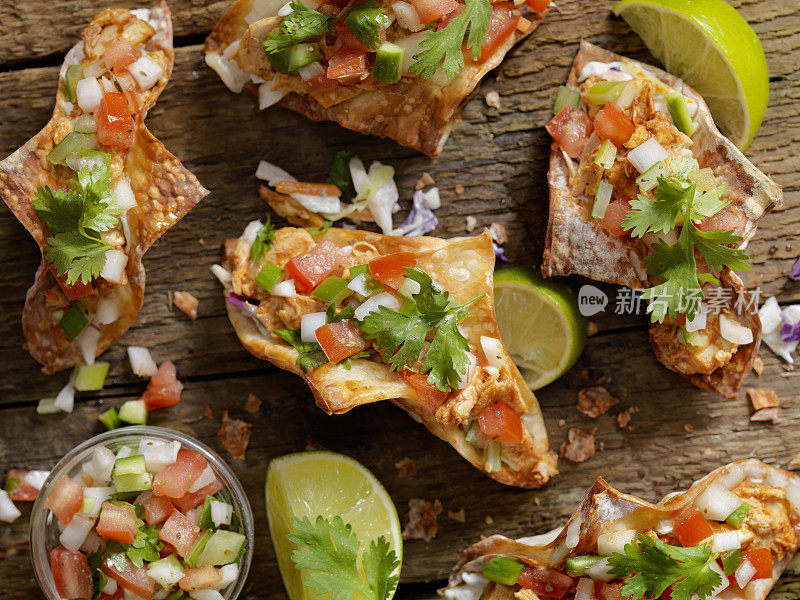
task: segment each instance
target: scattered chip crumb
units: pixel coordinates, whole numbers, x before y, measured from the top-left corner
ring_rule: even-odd
[[[597,382],[597,385],[604,386],[609,385],[607,384],[611,383],[612,379],[610,376],[604,376],[600,378],[599,378]]]
[[[466,520],[465,515],[465,509],[461,509],[457,511],[448,511],[448,518],[461,523],[465,523]]]
[[[501,223],[492,222],[489,227],[489,233],[491,237],[496,243],[500,245],[504,245],[508,240],[508,236],[505,227]]]
[[[203,238],[199,238],[198,240],[198,244],[202,247],[206,246],[205,245],[205,242]]]
[[[172,301],[176,307],[186,314],[191,320],[196,320],[198,313],[198,307],[199,303],[198,299],[188,292],[180,291],[175,291],[173,294]]]
[[[168,291],[167,293],[168,299],[168,306],[171,311],[173,307],[173,293],[172,291]]]
[[[537,496],[535,496],[533,500],[535,505],[537,505],[537,506],[541,504],[541,499]]]
[[[456,184],[455,189],[455,194],[460,195],[465,191],[465,188],[460,184]]]
[[[695,429],[693,425],[689,424],[684,424],[683,429],[688,433],[694,433]]]
[[[473,215],[472,217],[471,215],[466,217],[466,230],[469,232],[473,231],[477,226],[477,220]]]
[[[773,390],[765,389],[747,388],[747,394],[755,411],[765,408],[776,407],[781,403],[777,395]]]
[[[411,498],[409,501],[409,511],[406,517],[405,526],[402,532],[402,540],[422,539],[428,542],[435,537],[438,531],[437,517],[443,510],[441,502],[438,499],[432,502],[423,499]]]
[[[485,518],[485,522],[487,525],[491,525],[494,523],[494,519],[489,515],[488,514]]]
[[[436,182],[428,172],[423,172],[423,173],[419,180],[416,182],[415,187],[416,190],[420,190],[429,185],[432,185]]]
[[[764,365],[763,361],[760,357],[756,357],[754,360],[752,368],[755,373],[759,376],[760,376],[763,371],[764,367]]]
[[[584,368],[580,370],[577,374],[578,377],[585,380],[589,380],[590,376],[588,370]]]
[[[500,107],[500,97],[498,91],[490,91],[485,94],[485,101],[488,106],[499,109]]]
[[[793,470],[800,470],[800,454],[799,452],[789,464],[786,469]]]
[[[712,453],[712,449],[710,448],[703,448],[701,451],[701,455],[706,456],[711,455]]]
[[[405,456],[403,459],[395,463],[395,466],[398,470],[398,475],[401,477],[412,477],[416,475],[417,471],[416,466],[413,460]]]
[[[204,411],[204,417],[205,417],[209,419],[213,419],[213,412],[210,406],[208,405],[207,405]]]
[[[599,441],[601,442],[598,442],[598,447],[601,452],[604,452],[605,448],[604,442],[603,441]]]
[[[789,363],[783,363],[781,368],[785,371],[790,372],[794,371],[795,369],[794,365]]]
[[[596,323],[592,321],[591,320],[588,324],[587,331],[587,337],[591,337],[597,334],[599,330],[599,329]]]
[[[578,401],[576,407],[579,411],[591,418],[596,418],[608,411],[610,407],[618,403],[618,400],[610,394],[606,388],[602,386],[597,386],[583,389],[578,392]]]
[[[579,463],[587,460],[595,455],[595,444],[594,429],[590,432],[586,432],[577,428],[570,428],[568,435],[568,441],[564,442],[560,449],[560,455],[573,462]]]
[[[306,439],[305,444],[305,451],[328,451],[327,447],[320,443],[310,439]]]
[[[220,440],[233,457],[238,459],[245,460],[247,447],[248,448],[252,425],[242,420],[230,418],[228,411],[224,411],[222,418],[222,426],[217,435]]]
[[[627,408],[620,412],[617,416],[617,424],[620,429],[626,428],[629,424],[632,417],[633,413],[638,412],[638,407],[632,406]]]
[[[244,410],[247,412],[252,414],[258,412],[262,403],[261,399],[253,393],[250,393],[245,403]]]
[[[750,417],[750,422],[775,422],[778,417],[778,410],[775,406],[758,410]]]
[[[561,427],[565,426],[566,422],[563,418],[561,419],[559,419],[558,424],[559,427]]]

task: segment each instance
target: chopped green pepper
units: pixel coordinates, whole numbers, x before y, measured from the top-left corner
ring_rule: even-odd
[[[329,304],[337,306],[346,298],[355,293],[347,287],[348,281],[336,276],[330,276],[321,283],[312,291],[312,295],[320,299]]]
[[[69,308],[60,320],[60,325],[71,341],[75,340],[78,335],[89,325],[90,321],[88,315],[80,303],[75,303]]]
[[[750,510],[751,506],[745,502],[744,502],[726,518],[726,523],[736,528],[740,528],[743,522]]]
[[[68,101],[72,103],[76,102],[77,97],[76,90],[77,82],[84,78],[83,69],[80,65],[70,65],[65,72],[65,94]]]
[[[112,430],[121,427],[122,423],[115,408],[112,407],[107,410],[98,416],[98,420],[105,426],[107,430]]]
[[[279,267],[271,263],[267,263],[261,270],[256,277],[255,281],[258,286],[269,292],[271,292],[275,285],[283,279],[284,275],[284,271]]]
[[[729,576],[735,572],[742,562],[741,552],[739,548],[722,555],[722,562],[723,570],[726,576]]]
[[[579,108],[581,100],[581,96],[579,92],[561,84],[559,87],[553,110],[553,114],[559,114],[564,107],[564,106],[569,105],[575,108]]]
[[[494,558],[482,568],[482,574],[489,580],[506,585],[515,585],[520,575],[525,568],[524,564],[514,559],[503,556],[499,556]]]

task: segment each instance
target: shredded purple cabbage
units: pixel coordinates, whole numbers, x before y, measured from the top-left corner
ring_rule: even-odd
[[[256,306],[249,301],[249,299],[233,292],[228,292],[228,300],[233,306],[241,310],[246,314],[254,318],[258,318],[256,311]]]
[[[506,262],[508,261],[504,248],[498,244],[492,239],[492,243],[496,259]]]
[[[793,280],[800,281],[800,257],[794,262],[794,263],[789,272],[788,277]]]
[[[438,220],[421,190],[417,190],[413,196],[413,206],[406,219],[394,232],[396,235],[411,236],[421,236],[435,229],[438,225]]]
[[[784,342],[796,342],[800,341],[800,305],[794,305],[786,308],[782,312],[781,341]]]

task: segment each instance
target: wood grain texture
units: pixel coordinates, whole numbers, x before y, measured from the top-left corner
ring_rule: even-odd
[[[0,301],[0,466],[46,469],[70,448],[101,430],[94,417],[106,407],[139,395],[146,384],[131,374],[123,349],[132,344],[150,347],[158,361],[172,359],[188,385],[181,405],[154,414],[152,423],[186,431],[224,453],[215,435],[223,409],[254,424],[247,461],[230,460],[248,490],[260,533],[255,554],[261,568],[252,573],[244,598],[285,598],[264,524],[263,487],[266,463],[275,456],[303,449],[309,439],[360,460],[385,483],[403,517],[410,497],[442,500],[439,535],[430,542],[407,542],[400,598],[428,598],[455,562],[461,550],[483,534],[533,534],[560,525],[598,474],[624,490],[654,501],[723,463],[752,455],[783,466],[800,450],[800,373],[784,371],[769,350],[762,350],[766,371],[748,385],[774,389],[783,400],[777,424],[750,424],[747,400],[728,402],[695,388],[654,361],[648,347],[645,319],[608,313],[596,319],[600,329],[571,373],[538,393],[554,448],[561,444],[569,427],[594,428],[605,449],[583,465],[561,461],[561,474],[542,491],[507,490],[479,473],[392,405],[367,406],[340,417],[325,417],[299,379],[257,361],[241,348],[226,317],[219,287],[207,268],[221,257],[221,243],[264,212],[253,173],[259,159],[275,161],[303,180],[323,180],[335,151],[354,147],[365,160],[378,159],[395,167],[404,210],[408,208],[414,183],[424,170],[432,174],[444,198],[437,235],[465,235],[465,217],[475,215],[480,226],[500,222],[508,229],[511,265],[539,265],[548,210],[545,174],[549,140],[542,126],[548,121],[555,90],[564,81],[581,37],[640,60],[654,61],[624,23],[610,16],[611,1],[562,0],[532,37],[515,49],[464,109],[463,121],[438,159],[431,159],[387,141],[364,137],[330,124],[313,124],[285,110],[259,112],[252,97],[231,95],[204,64],[197,45],[177,47],[174,76],[146,122],[151,130],[213,192],[150,250],[145,258],[148,280],[145,304],[135,325],[102,357],[113,364],[105,391],[81,396],[72,415],[41,417],[32,410],[37,399],[55,394],[68,375],[45,378],[23,347],[20,319],[25,294],[39,260],[37,247],[7,209],[0,214]],[[744,280],[787,303],[800,300],[800,285],[784,277],[800,250],[800,183],[800,74],[798,66],[800,18],[793,0],[732,2],[753,25],[764,44],[771,73],[771,100],[764,124],[747,153],[751,160],[784,187],[786,207],[766,217],[749,247],[754,267]],[[38,65],[0,73],[0,155],[5,156],[37,132],[51,115],[59,58],[94,14],[112,2],[30,1],[0,6],[0,66]],[[15,524],[0,526],[0,574],[4,581],[3,599],[41,598],[28,560],[27,514]],[[177,38],[197,44],[228,1],[183,0],[171,3]],[[595,378],[610,376],[609,388],[621,401],[609,414],[593,421],[574,410],[578,390],[592,383],[577,376],[585,368]],[[200,299],[199,319],[193,322],[169,306],[168,293],[186,289]],[[785,576],[771,600],[800,598],[800,578]],[[420,471],[413,479],[400,479],[393,464],[408,455]],[[618,430],[613,414],[630,405],[638,406],[628,430]],[[258,415],[243,413],[243,403],[251,391],[265,400]],[[501,108],[488,108],[482,98],[491,89],[500,94]],[[447,510],[463,509],[468,520],[462,524],[447,518]],[[214,420],[200,418],[206,405],[213,407]]]

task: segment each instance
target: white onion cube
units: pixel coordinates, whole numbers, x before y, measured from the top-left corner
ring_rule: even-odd
[[[211,500],[211,518],[213,523],[218,527],[221,525],[229,525],[231,522],[233,511],[233,507],[228,503]]]
[[[136,199],[131,187],[130,183],[127,178],[123,177],[114,184],[113,191],[117,204],[125,211],[138,206]]]
[[[139,86],[143,89],[147,90],[154,86],[164,74],[164,70],[162,66],[157,63],[147,55],[143,55],[138,59],[126,68],[134,78]]]
[[[6,490],[0,489],[0,521],[11,523],[12,522],[21,516],[21,512],[17,508],[11,500]]]
[[[126,253],[116,249],[111,249],[105,252],[105,262],[102,270],[100,276],[107,281],[114,283],[120,284],[124,283],[125,269],[128,261],[128,257]]]
[[[302,315],[301,320],[301,340],[306,343],[311,343],[316,342],[316,330],[326,324],[326,312],[317,312]]]
[[[97,79],[93,77],[87,77],[77,82],[76,91],[77,103],[84,112],[93,112],[99,105],[103,97],[103,90],[101,85]]]
[[[147,348],[138,346],[128,346],[127,352],[133,373],[141,377],[151,377],[157,372],[158,368],[150,352]]]
[[[72,552],[78,552],[84,541],[94,525],[95,519],[76,514],[71,519],[62,532],[59,538],[61,545]]]
[[[656,139],[651,137],[635,148],[629,151],[627,158],[640,173],[644,173],[655,164],[668,158],[668,152],[660,145]]]

